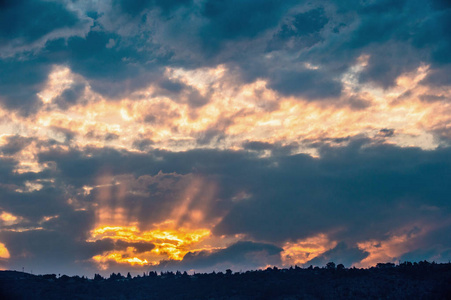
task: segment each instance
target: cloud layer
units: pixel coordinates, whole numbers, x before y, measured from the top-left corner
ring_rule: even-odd
[[[407,259],[448,261],[451,247],[449,198],[451,121],[450,90],[451,8],[446,1],[304,1],[225,1],[203,0],[95,1],[0,1],[0,260],[0,268],[81,274],[134,270],[213,270],[263,268],[269,265],[323,265],[331,260],[350,266],[369,266],[381,262]]]

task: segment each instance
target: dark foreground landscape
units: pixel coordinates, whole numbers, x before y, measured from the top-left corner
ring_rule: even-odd
[[[64,275],[59,277],[54,274],[36,275],[14,271],[0,271],[0,299],[451,299],[451,263],[437,264],[424,261],[417,263],[406,262],[396,266],[389,263],[368,269],[345,268],[341,265],[330,263],[324,268],[309,268],[305,269],[296,267],[288,269],[269,268],[264,270],[234,273],[229,270],[225,273],[196,274],[192,275],[178,272],[157,273],[153,272],[135,277],[112,273],[107,279],[96,274],[93,280],[77,276],[71,277]]]

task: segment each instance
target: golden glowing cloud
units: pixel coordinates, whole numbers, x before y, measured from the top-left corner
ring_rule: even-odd
[[[14,215],[10,213],[3,211],[0,215],[0,220],[2,221],[2,225],[7,226],[17,224],[21,222],[22,220],[22,218]]]
[[[133,151],[133,144],[136,140],[151,139],[154,147],[178,151],[199,147],[197,140],[204,137],[206,131],[222,132],[224,136],[218,141],[214,139],[201,147],[213,147],[239,149],[244,141],[253,140],[274,143],[289,144],[295,142],[301,142],[299,152],[312,152],[308,148],[302,146],[302,142],[347,137],[361,134],[376,138],[380,129],[389,128],[395,131],[395,136],[385,137],[385,141],[402,146],[417,146],[427,149],[436,148],[437,142],[430,133],[446,129],[451,120],[451,106],[444,101],[423,101],[423,97],[450,98],[451,92],[446,90],[433,90],[420,82],[429,72],[428,66],[423,66],[412,72],[400,76],[395,87],[384,90],[356,82],[357,74],[362,71],[368,58],[363,56],[342,78],[344,88],[342,97],[333,101],[314,102],[298,97],[284,97],[267,87],[267,82],[261,79],[247,84],[238,83],[231,72],[222,65],[212,68],[203,68],[189,71],[182,69],[167,69],[167,77],[181,81],[208,99],[207,103],[199,107],[192,107],[182,99],[185,95],[161,95],[155,92],[159,89],[152,85],[119,101],[111,101],[92,91],[86,81],[66,67],[56,67],[49,77],[47,87],[39,94],[46,108],[29,118],[2,111],[8,121],[0,124],[0,128],[5,127],[5,133],[36,137],[41,140],[53,139],[78,147],[92,146],[97,147],[109,146]],[[83,82],[86,86],[82,101],[64,109],[56,109],[52,101],[75,82]],[[36,151],[42,150],[35,145],[31,145],[17,154],[23,170],[36,169]],[[349,99],[357,99],[366,105],[362,108],[355,108]],[[69,131],[72,137],[66,136]]]
[[[397,262],[397,259],[406,253],[421,247],[421,238],[431,231],[441,227],[444,224],[437,224],[433,225],[427,224],[419,223],[417,224],[412,224],[399,229],[389,234],[389,238],[385,240],[370,240],[358,243],[356,244],[360,249],[369,253],[368,257],[367,257],[355,265],[358,267],[368,267],[373,266],[380,262]]]
[[[155,246],[150,252],[161,256],[161,258],[165,257],[170,259],[181,260],[185,254],[191,250],[190,246],[204,239],[210,235],[210,231],[206,229],[188,230],[183,228],[171,229],[158,229],[146,231],[140,231],[137,227],[133,226],[128,227],[122,226],[114,226],[116,227],[106,226],[92,230],[91,235],[87,242],[91,242],[103,239],[108,239],[124,241],[128,243],[137,243],[142,242],[155,245]],[[111,255],[114,253],[109,253],[106,257],[120,257],[115,254],[117,256]],[[147,257],[146,253],[142,253],[143,257]],[[139,258],[143,261],[147,259],[144,258]]]
[[[136,265],[143,266],[149,265],[149,262],[145,259],[143,260],[136,257],[127,257],[128,253],[133,252],[132,248],[127,248],[127,252],[126,250],[125,253],[118,253],[114,252],[101,255],[97,255],[91,258],[98,264],[98,265],[102,270],[106,270],[111,262],[121,263],[124,264],[128,264],[134,266]]]
[[[396,262],[397,258],[408,251],[409,251],[408,245],[405,244],[408,240],[407,235],[402,235],[400,236],[392,236],[389,240],[385,241],[372,240],[364,242],[358,243],[358,247],[364,251],[369,252],[369,256],[360,262],[355,265],[358,267],[368,267],[373,266],[380,262]]]
[[[283,246],[282,259],[283,265],[287,266],[298,265],[302,265],[325,252],[335,247],[337,243],[334,241],[330,241],[326,234],[320,234],[319,235],[294,242],[286,242]]]
[[[4,244],[2,243],[0,243],[0,258],[3,259],[8,259],[10,258],[10,254],[8,250]]]
[[[34,115],[22,116],[0,108],[0,145],[4,146],[10,136],[17,135],[30,138],[30,143],[14,153],[0,155],[19,162],[14,170],[17,174],[55,168],[54,164],[39,161],[39,153],[53,149],[65,151],[76,149],[83,151],[87,147],[109,147],[131,151],[144,151],[136,148],[136,141],[147,141],[153,148],[181,151],[197,148],[242,149],[243,142],[252,141],[300,145],[294,152],[316,153],[310,144],[355,136],[368,136],[376,143],[390,143],[404,147],[416,146],[425,149],[433,149],[439,145],[436,134],[451,135],[451,105],[445,101],[425,101],[425,97],[433,99],[450,99],[450,90],[435,90],[421,83],[429,71],[427,65],[398,77],[396,86],[385,90],[357,82],[358,75],[366,66],[369,56],[362,56],[341,79],[344,89],[341,97],[332,100],[314,101],[300,97],[286,97],[269,88],[268,82],[263,79],[244,84],[237,81],[232,71],[223,66],[186,70],[179,68],[167,68],[166,75],[171,79],[181,81],[189,87],[180,93],[162,93],[159,87],[152,84],[121,99],[111,100],[93,91],[86,80],[66,67],[56,66],[50,75],[46,87],[38,94],[44,107]],[[216,184],[199,177],[187,178],[179,185],[173,180],[150,176],[137,179],[110,175],[107,170],[101,170],[97,180],[80,189],[80,194],[86,196],[96,191],[96,200],[91,204],[83,204],[74,197],[65,200],[77,210],[95,209],[96,223],[87,241],[107,239],[132,243],[143,242],[156,245],[151,251],[137,253],[133,246],[119,251],[108,251],[93,257],[103,267],[109,261],[140,265],[153,264],[164,258],[181,259],[190,250],[214,249],[225,246],[213,238],[209,229],[219,222],[222,216],[210,216],[206,213],[217,192]],[[139,203],[127,203],[127,195],[138,195],[150,197],[146,182],[164,190],[164,185],[179,188],[167,205],[164,217],[157,220],[143,220],[136,217],[142,208]],[[335,241],[329,241],[326,234],[284,244],[283,264],[302,264],[335,246]],[[404,244],[403,235],[394,235],[392,240],[381,243],[383,251],[378,248],[379,241],[368,241],[358,246],[371,254],[363,263],[370,264],[377,259],[390,259],[402,252],[396,245]],[[82,101],[63,107],[58,106],[57,99],[76,82],[84,85]],[[9,187],[18,192],[26,193],[43,189],[43,181],[26,181],[22,186]],[[189,105],[189,95],[192,91],[209,100],[202,105]],[[18,223],[18,218],[3,211],[0,217],[4,224]],[[395,134],[385,136],[380,134],[380,129],[391,129]],[[233,200],[247,199],[245,194]],[[218,133],[222,138],[210,138]],[[308,64],[307,68],[318,68]]]
[[[95,227],[86,241],[91,242],[108,239],[114,241],[117,249],[106,251],[91,258],[102,268],[107,268],[109,263],[113,262],[134,265],[150,265],[155,264],[164,259],[181,260],[188,251],[211,250],[223,246],[225,242],[211,237],[210,229],[214,224],[205,223],[204,212],[216,193],[216,185],[197,176],[160,173],[154,176],[145,175],[136,179],[131,176],[123,176],[113,177],[106,173],[98,177],[96,186],[83,188],[85,193],[91,193],[93,189],[98,189],[96,203],[97,219]],[[140,190],[149,184],[154,184],[158,190],[170,188],[177,190],[180,186],[182,189],[175,196],[174,202],[167,214],[167,219],[162,222],[156,223],[150,220],[145,224],[137,219],[134,212],[139,208],[139,204],[135,203],[136,207],[125,201],[127,194],[131,192],[141,194]],[[149,245],[148,250],[139,252],[136,245]],[[127,245],[126,249],[118,243]],[[218,222],[219,218],[213,221]]]
[[[158,264],[162,260],[170,259],[173,260],[182,260],[185,255],[189,252],[204,251],[210,251],[224,248],[242,238],[242,236],[228,237],[213,237],[209,229],[192,229],[180,228],[172,229],[174,222],[166,222],[160,225],[162,228],[152,230],[142,231],[135,226],[108,226],[97,228],[91,231],[90,238],[86,241],[93,242],[105,239],[110,239],[114,241],[125,242],[128,246],[124,249],[118,249],[107,251],[93,257],[92,260],[97,264],[100,269],[107,270],[111,263],[125,264],[133,266],[150,266]],[[135,244],[142,245],[153,245],[152,249],[145,251],[137,251]]]

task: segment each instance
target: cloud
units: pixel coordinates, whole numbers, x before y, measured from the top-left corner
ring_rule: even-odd
[[[230,1],[226,2],[206,1],[203,8],[203,14],[209,21],[201,32],[201,36],[205,37],[205,39],[211,38],[216,39],[230,39],[246,37],[254,37],[263,31],[276,25],[284,13],[294,1],[289,1],[282,3],[271,0],[258,1],[252,0],[244,1]]]
[[[350,5],[336,3],[318,5],[288,2],[281,3],[270,0],[219,3],[212,1],[197,3],[190,1],[141,1],[131,4],[125,1],[113,1],[113,6],[96,4],[76,3],[70,6],[73,11],[55,2],[37,2],[30,6],[20,2],[7,8],[19,16],[26,26],[5,26],[4,39],[10,41],[21,36],[25,46],[40,38],[46,39],[39,52],[26,54],[20,59],[1,60],[11,74],[31,73],[27,84],[10,75],[1,81],[6,83],[0,89],[5,107],[32,112],[40,107],[35,95],[46,79],[51,64],[64,64],[87,79],[92,89],[110,98],[118,99],[153,84],[167,86],[168,81],[163,74],[167,66],[191,69],[227,63],[246,82],[261,78],[269,79],[269,86],[282,94],[317,100],[332,98],[338,99],[342,90],[340,79],[361,55],[368,55],[369,61],[359,76],[361,83],[371,83],[384,88],[393,87],[399,75],[414,70],[422,64],[431,64],[431,74],[446,72],[446,54],[450,43],[446,38],[449,9],[438,2],[427,6],[403,1],[391,6],[383,1]],[[27,13],[34,9],[46,19],[46,14],[58,16],[40,27],[28,26]],[[195,89],[186,88],[189,105],[200,107],[211,100],[198,94]],[[183,25],[188,35],[182,38],[178,29]],[[53,32],[64,29],[64,33],[48,36]],[[428,81],[438,82],[432,74]],[[305,64],[316,67],[304,69]]]
[[[58,62],[57,55],[48,51],[41,52],[47,42],[57,39],[66,39],[71,36],[82,35],[89,30],[90,21],[85,18],[81,19],[77,12],[68,10],[62,3],[47,1],[9,1],[3,2],[0,11],[0,49],[2,54],[0,58],[0,67],[2,71],[0,78],[0,103],[9,109],[14,109],[26,114],[35,112],[40,106],[40,102],[36,95],[42,87],[45,82],[53,64]]]
[[[33,58],[26,60],[18,61],[8,58],[6,59],[0,59],[0,67],[3,71],[0,75],[0,103],[8,109],[14,110],[18,110],[26,114],[29,113],[34,112],[40,107],[40,103],[36,94],[42,89],[49,73],[51,68],[49,64],[44,61]],[[27,73],[27,77],[23,75]]]
[[[124,0],[116,0],[118,1],[113,1],[113,5],[118,5],[122,11],[133,16],[137,15],[148,9],[152,9],[156,7],[160,9],[165,15],[176,9],[182,6],[189,5],[194,1],[190,0],[171,0],[167,1],[163,0],[148,0],[132,2]]]
[[[385,137],[390,137],[394,135],[395,134],[395,130],[393,129],[384,128],[379,131],[378,135]]]
[[[293,16],[290,21],[283,24],[268,43],[267,51],[282,50],[280,49],[295,51],[306,47],[310,47],[324,39],[320,36],[320,32],[328,22],[328,18],[327,18],[323,7],[319,7]]]
[[[451,80],[450,80],[448,75],[451,69],[451,65],[445,65],[442,67],[433,69],[424,80],[423,82],[426,84],[430,85],[433,87],[445,87],[445,88],[451,85]]]
[[[59,30],[66,29],[76,26],[80,26],[81,21],[75,12],[67,10],[62,3],[47,1],[35,1],[31,2],[18,0],[20,1],[3,1],[1,5],[0,16],[0,39],[3,49],[14,48],[33,43]]]
[[[98,252],[100,253],[101,252],[115,249],[120,250],[124,250],[128,247],[133,247],[137,253],[140,253],[150,251],[155,248],[155,245],[151,243],[141,242],[128,242],[120,240],[119,240],[115,242],[114,247],[113,247],[109,249],[101,249],[103,250]],[[103,240],[99,240],[94,243],[97,243],[100,241],[105,241],[105,239]]]
[[[95,215],[103,216],[97,221],[135,223],[144,228],[150,228],[172,217],[180,227],[204,228],[211,225],[213,236],[242,236],[253,242],[242,242],[223,250],[208,252],[194,252],[186,256],[182,262],[167,262],[160,264],[160,268],[189,269],[228,268],[240,266],[251,268],[280,263],[280,249],[277,245],[326,233],[329,240],[343,243],[313,261],[319,264],[325,260],[341,256],[346,264],[355,263],[364,258],[364,250],[358,250],[355,245],[369,240],[380,241],[388,246],[400,244],[395,229],[412,226],[412,219],[419,223],[414,226],[445,226],[448,212],[448,188],[449,148],[440,148],[433,151],[384,145],[371,145],[371,140],[351,140],[348,145],[334,147],[324,146],[319,149],[320,159],[303,154],[261,157],[254,151],[193,150],[184,152],[153,150],[146,154],[106,149],[92,149],[86,152],[68,151],[51,151],[40,155],[41,162],[54,163],[54,173],[46,173],[57,181],[39,190],[25,193],[3,190],[2,208],[29,221],[10,228],[39,227],[44,229],[23,232],[9,231],[2,232],[0,238],[10,252],[12,262],[23,262],[18,254],[28,251],[46,262],[46,246],[30,244],[34,241],[55,240],[55,251],[69,251],[61,256],[55,255],[52,259],[62,265],[65,260],[85,259],[111,249],[134,247],[138,252],[152,250],[152,245],[107,242],[100,248],[94,244],[85,250],[87,238],[96,221]],[[407,240],[400,253],[422,248],[420,240]],[[446,257],[447,246],[433,247],[439,257]],[[43,216],[60,215],[41,226],[39,223]],[[443,238],[438,234],[430,237],[432,246]],[[21,176],[14,181],[18,184],[27,177]],[[435,231],[424,230],[424,237]],[[89,193],[84,193],[86,186],[91,186]],[[73,222],[84,226],[70,227]]]
[[[154,0],[132,1],[113,0],[109,1],[0,1],[0,153],[0,210],[18,218],[0,230],[0,244],[8,250],[10,266],[49,261],[62,268],[92,268],[93,257],[109,260],[105,255],[121,253],[126,264],[136,258],[145,266],[172,255],[183,260],[160,263],[159,267],[218,268],[245,266],[250,268],[283,263],[282,247],[318,263],[340,256],[348,264],[369,264],[380,258],[388,259],[424,257],[446,261],[450,245],[445,233],[449,228],[450,136],[450,7],[447,1],[353,1],[311,2],[262,0],[228,1]],[[93,240],[93,231],[112,224],[136,234],[135,240],[115,239]],[[146,234],[172,234],[172,253],[155,254],[162,241],[145,242]],[[177,244],[180,232],[200,238],[195,242]],[[307,244],[317,240],[311,253]]]
[[[7,143],[3,145],[0,147],[0,151],[4,154],[9,155],[14,154],[20,151],[27,146],[32,142],[32,138],[27,138],[17,135],[13,136],[11,136],[7,137]]]
[[[227,268],[237,271],[243,269],[254,269],[263,268],[269,265],[280,265],[280,253],[282,249],[274,245],[263,243],[257,243],[249,241],[240,241],[226,248],[209,252],[206,251],[192,252],[187,253],[181,261],[168,260],[160,262],[157,266],[153,266],[152,270],[164,271],[173,270],[188,271],[193,270],[198,272],[201,271],[211,272],[211,270],[220,271],[224,272]]]
[[[354,140],[348,146],[320,148],[320,160],[303,154],[261,158],[250,153],[212,150],[194,150],[180,153],[155,151],[147,155],[105,150],[91,151],[90,156],[83,156],[79,153],[54,153],[42,154],[42,159],[54,161],[61,173],[60,178],[80,187],[95,180],[95,170],[107,170],[126,185],[129,179],[116,177],[121,174],[156,174],[161,170],[165,173],[176,172],[180,174],[194,173],[207,178],[214,178],[221,189],[216,197],[221,202],[208,202],[209,211],[207,215],[224,217],[215,227],[213,232],[218,235],[246,234],[257,240],[281,242],[291,239],[303,238],[321,233],[330,233],[333,239],[343,239],[352,243],[369,236],[383,239],[390,230],[403,225],[413,218],[430,222],[444,220],[447,208],[447,182],[448,148],[426,151],[415,148],[402,148],[386,145],[369,146],[368,140]],[[242,190],[251,195],[250,199],[232,204],[232,198]],[[149,208],[152,202],[141,197],[144,216],[146,211],[158,212]],[[440,208],[436,211],[423,211],[420,207],[425,204]],[[138,196],[130,195],[125,198],[136,201]],[[164,188],[155,200],[165,196]],[[162,176],[146,177],[153,181]],[[145,184],[141,193],[148,193]],[[142,165],[142,159],[152,163]],[[186,177],[172,177],[177,181]],[[376,228],[371,227],[373,223],[379,224]],[[97,191],[90,196],[95,197]]]
[[[18,162],[16,160],[8,158],[2,158],[4,157],[0,158],[1,163],[0,166],[0,182],[5,183],[10,183],[14,182],[11,175],[13,174],[14,167],[16,166]],[[7,150],[8,152],[8,148],[7,146]]]
[[[81,100],[84,93],[86,87],[85,84],[81,83],[75,83],[70,87],[66,89],[58,96],[53,100],[53,103],[56,103],[59,107],[63,109],[67,109],[70,106],[75,104]]]
[[[86,273],[86,269],[83,260],[87,260],[95,254],[99,245],[91,248],[83,239],[84,232],[90,227],[89,214],[85,212],[72,212],[69,214],[63,214],[50,228],[42,227],[28,230],[10,231],[6,231],[2,230],[0,234],[2,240],[8,246],[11,256],[8,262],[9,268],[18,270],[24,267],[29,271],[33,270],[38,273],[66,273],[68,272],[74,274]],[[77,227],[72,225],[77,223]],[[45,260],[46,264],[42,264]]]
[[[333,262],[337,265],[338,264],[342,264],[346,267],[351,267],[354,263],[359,262],[367,257],[368,253],[356,247],[350,247],[343,242],[340,242],[336,247],[325,252],[319,256],[307,262],[306,265],[311,265],[323,267],[329,262]]]
[[[304,97],[308,99],[318,99],[336,97],[340,96],[341,92],[341,84],[333,79],[327,77],[323,72],[314,70],[304,70],[300,71],[280,71],[273,74],[269,86],[284,95],[290,95]]]
[[[291,238],[301,238],[342,228],[331,237],[358,239],[366,235],[373,235],[381,238],[394,227],[399,226],[414,216],[429,219],[423,211],[414,207],[427,203],[445,209],[445,190],[432,188],[441,185],[441,176],[446,176],[443,169],[432,161],[443,163],[443,156],[448,150],[438,150],[433,154],[412,149],[402,149],[382,146],[363,148],[355,142],[346,147],[321,149],[321,159],[317,160],[301,155],[285,157],[278,160],[275,167],[268,161],[267,168],[260,164],[260,168],[245,166],[236,171],[243,176],[240,184],[247,187],[247,191],[253,195],[250,200],[238,203],[213,230],[217,234],[249,234],[257,239],[276,240]],[[377,223],[377,228],[367,228],[366,224]],[[439,219],[445,216],[437,211]]]

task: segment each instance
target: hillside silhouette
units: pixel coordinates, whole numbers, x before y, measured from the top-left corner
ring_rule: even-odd
[[[112,273],[107,279],[95,273],[93,280],[84,277],[63,275],[59,277],[55,274],[37,275],[14,271],[0,271],[0,299],[451,299],[451,263],[438,264],[423,261],[417,263],[405,262],[398,265],[390,263],[383,263],[368,269],[346,268],[341,264],[336,266],[332,261],[322,268],[317,267],[280,269],[276,267],[259,270],[233,273],[230,269],[225,272],[189,275],[185,272],[149,272],[133,278],[129,273],[125,275]]]

